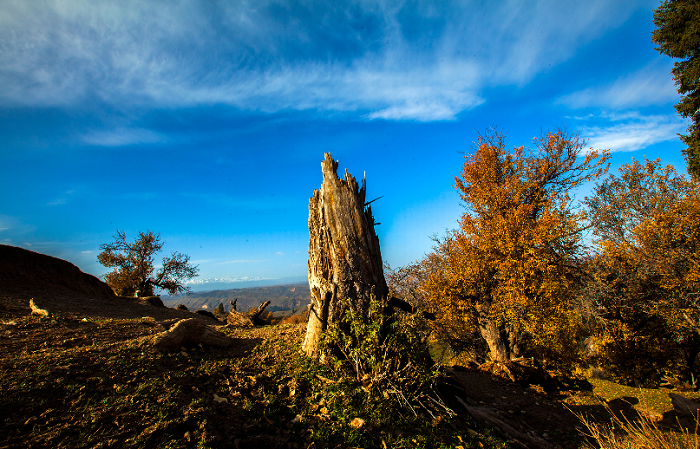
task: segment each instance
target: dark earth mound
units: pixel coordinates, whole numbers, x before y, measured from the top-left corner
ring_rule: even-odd
[[[7,286],[18,287],[23,285],[32,288],[40,287],[61,290],[66,290],[91,296],[97,298],[114,298],[115,294],[109,286],[94,276],[83,272],[76,266],[64,260],[17,247],[5,245],[0,245],[0,286]]]
[[[81,271],[78,267],[64,260],[13,246],[0,245],[0,318],[30,314],[29,300],[33,299],[37,306],[68,318],[100,317],[105,318],[127,319],[150,317],[159,320],[196,317],[210,324],[216,323],[215,319],[184,311],[155,306],[144,300],[116,296],[110,287],[96,277]]]

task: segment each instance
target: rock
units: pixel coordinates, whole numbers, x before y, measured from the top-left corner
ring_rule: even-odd
[[[686,398],[680,395],[673,393],[669,393],[669,396],[671,399],[674,411],[680,415],[684,415],[693,417],[697,417],[700,410],[700,404],[692,400]]]
[[[211,312],[201,309],[196,311],[195,312],[195,313],[200,315],[209,317],[214,319],[218,321],[217,317]]]
[[[158,307],[164,308],[166,307],[159,296],[147,296],[140,298],[140,299],[149,304],[153,306]]]
[[[188,311],[190,310],[183,304],[178,304],[176,308],[177,310],[181,310]]]

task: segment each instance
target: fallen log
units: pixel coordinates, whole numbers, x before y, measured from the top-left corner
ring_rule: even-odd
[[[235,310],[235,305],[229,312],[226,317],[227,323],[234,326],[249,327],[256,325],[263,325],[268,324],[259,317],[264,311],[266,307],[270,304],[270,301],[266,301],[257,308],[251,309],[248,313],[244,314],[240,313]]]
[[[226,320],[228,324],[233,326],[248,327],[253,327],[254,325],[252,320],[246,314],[242,314],[235,311],[231,310],[227,316]]]
[[[160,333],[153,337],[151,343],[155,349],[163,352],[179,350],[182,346],[195,345],[200,344],[210,346],[223,347],[230,346],[235,340],[205,324],[201,320],[194,318],[190,318],[179,321],[167,331]]]
[[[487,408],[481,407],[470,406],[458,396],[454,396],[458,401],[472,417],[490,426],[496,427],[522,447],[544,449],[548,449],[553,446],[543,439],[538,437],[529,435],[519,431],[509,424],[504,421],[494,413]]]

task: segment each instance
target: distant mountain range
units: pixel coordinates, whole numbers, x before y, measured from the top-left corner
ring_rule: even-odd
[[[223,304],[226,311],[230,310],[230,301],[237,298],[237,311],[246,312],[266,301],[272,301],[267,310],[272,312],[279,311],[284,311],[304,306],[310,303],[310,292],[308,282],[294,284],[257,286],[253,287],[195,292],[188,295],[168,296],[160,296],[166,306],[174,307],[182,303],[191,310],[206,309],[211,310],[217,307],[219,303]]]
[[[201,292],[217,290],[239,289],[252,287],[256,287],[278,285],[294,285],[308,282],[306,276],[299,276],[297,277],[292,277],[271,279],[267,278],[233,277],[209,278],[203,279],[195,279],[186,283],[187,287],[191,288],[193,292]]]

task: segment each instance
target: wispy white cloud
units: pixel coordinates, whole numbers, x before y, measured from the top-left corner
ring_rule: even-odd
[[[678,139],[678,133],[683,131],[684,125],[682,120],[676,116],[661,116],[657,115],[647,116],[636,113],[601,115],[604,125],[584,126],[581,131],[582,136],[588,140],[588,146],[597,149],[608,149],[612,152],[619,152],[636,151],[658,143]]]
[[[672,77],[670,73],[671,65],[655,62],[639,70],[607,84],[592,87],[560,97],[556,102],[574,108],[594,107],[611,108],[619,108],[640,107],[673,103],[678,102],[678,94]]]
[[[369,1],[292,3],[278,0],[230,3],[221,6],[193,1],[172,3],[127,1],[90,3],[73,0],[45,2],[7,1],[0,8],[0,105],[80,106],[96,101],[119,107],[187,107],[222,104],[255,111],[308,110],[357,113],[369,119],[432,121],[453,119],[461,112],[483,104],[482,89],[502,85],[523,85],[542,72],[574,55],[579,45],[595,39],[644,5],[604,1],[554,3],[546,0],[527,2],[433,2]],[[119,129],[87,133],[82,140],[91,145],[118,146],[161,141],[162,136],[145,129]],[[308,18],[324,16],[323,22]]]
[[[132,129],[122,127],[109,130],[94,130],[82,136],[82,141],[89,145],[115,147],[138,144],[161,143],[166,141],[165,136],[150,130],[140,128]]]

